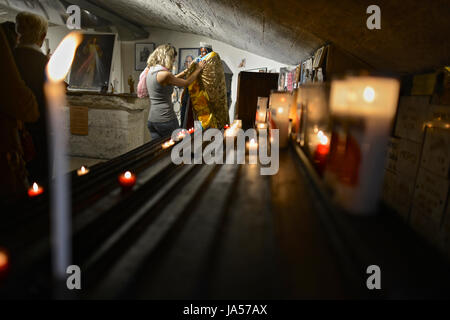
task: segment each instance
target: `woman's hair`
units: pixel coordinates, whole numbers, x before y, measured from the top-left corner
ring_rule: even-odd
[[[160,65],[168,69],[168,70],[172,70],[174,58],[177,56],[177,52],[175,48],[172,46],[168,44],[165,44],[158,46],[149,57],[147,61],[147,63],[148,67],[157,66],[155,65]]]
[[[26,12],[20,12],[16,17],[16,30],[19,35],[20,33],[20,43],[25,44],[37,44],[40,42],[47,32],[48,24],[46,20],[42,17],[38,15],[32,13]]]

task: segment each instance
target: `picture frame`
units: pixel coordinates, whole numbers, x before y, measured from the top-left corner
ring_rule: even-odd
[[[278,82],[278,90],[281,91],[285,91],[287,88],[287,75],[289,71],[288,68],[280,68]]]
[[[178,54],[178,73],[179,73],[185,70],[189,64],[192,57],[192,61],[199,56],[200,56],[200,48],[180,48]]]
[[[255,72],[266,73],[268,69],[267,67],[262,67],[258,68],[254,68],[245,70],[245,72]]]
[[[116,38],[116,35],[108,33],[109,34],[93,33],[84,33],[82,42],[76,52],[69,76],[69,89],[76,90],[99,91],[105,84],[109,86],[110,80],[113,56]]]
[[[154,51],[156,46],[155,43],[135,43],[135,71],[143,71],[147,66],[147,61],[150,54]]]

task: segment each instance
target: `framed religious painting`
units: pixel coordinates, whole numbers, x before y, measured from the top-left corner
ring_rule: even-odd
[[[155,49],[155,43],[136,43],[135,46],[135,70],[138,71],[143,71],[146,67],[148,58],[150,55]]]
[[[83,34],[83,40],[76,52],[70,73],[69,81],[70,89],[81,90],[99,90],[104,86],[109,84],[112,62],[115,39],[115,34]]]

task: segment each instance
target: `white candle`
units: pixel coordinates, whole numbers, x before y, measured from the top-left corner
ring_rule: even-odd
[[[44,87],[47,103],[50,127],[49,125],[50,148],[53,159],[55,177],[51,184],[51,222],[52,244],[52,264],[53,274],[56,279],[61,281],[67,277],[66,270],[71,261],[71,222],[70,185],[68,179],[68,166],[66,155],[67,136],[63,121],[64,121],[63,107],[65,106],[65,85],[62,83],[70,68],[77,48],[81,41],[82,35],[73,31],[63,39],[53,54],[47,66],[47,76],[48,80]]]
[[[266,121],[266,114],[267,110],[268,98],[266,97],[258,97],[257,107],[256,122],[257,123],[262,123]]]
[[[345,132],[341,129],[342,134],[337,135],[340,144],[350,146],[342,155],[343,159],[361,159],[352,164],[347,177],[338,179],[338,183],[336,187],[336,201],[351,213],[366,214],[375,212],[381,189],[386,149],[391,126],[395,114],[399,92],[399,81],[391,78],[371,77],[350,77],[343,80],[333,81],[330,96],[330,105],[332,114],[341,128],[347,128]],[[350,158],[345,156],[350,151]]]
[[[279,129],[279,147],[286,147],[288,142],[289,124],[289,108],[291,104],[292,96],[290,93],[284,92],[272,92],[270,97],[270,101],[269,103],[271,111],[271,115],[276,127],[275,129]]]

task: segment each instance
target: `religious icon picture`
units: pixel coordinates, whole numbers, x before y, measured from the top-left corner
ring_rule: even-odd
[[[82,43],[81,43],[76,52],[70,74],[69,83],[71,89],[100,90],[105,84],[109,84],[110,74],[114,47],[115,35],[111,34],[84,34]]]
[[[148,58],[150,55],[155,49],[155,43],[136,43],[135,46],[135,70],[138,71],[143,71],[147,66],[147,62]]]
[[[280,68],[278,83],[278,89],[279,91],[283,91],[287,89],[287,76],[288,72],[289,72],[287,68]]]
[[[178,74],[186,69],[187,69],[191,62],[195,60],[200,54],[200,48],[180,48],[179,51],[178,70]]]

